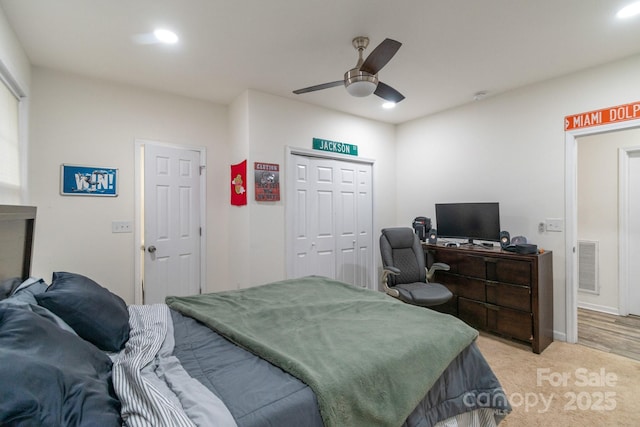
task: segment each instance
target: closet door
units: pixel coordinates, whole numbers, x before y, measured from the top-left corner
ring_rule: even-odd
[[[293,189],[291,204],[293,230],[290,234],[292,251],[288,258],[290,276],[297,277],[309,275],[320,275],[336,279],[358,286],[374,288],[374,279],[371,250],[373,246],[372,233],[371,165],[346,162],[331,159],[292,155],[294,164],[289,182]]]
[[[370,287],[373,282],[372,248],[373,244],[372,233],[371,165],[336,161],[337,185],[336,224],[337,252],[337,279],[352,284],[362,287]]]

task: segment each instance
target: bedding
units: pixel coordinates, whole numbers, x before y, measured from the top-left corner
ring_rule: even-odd
[[[385,295],[321,277],[307,277],[283,281],[241,290],[185,297],[167,297],[167,303],[170,307],[204,323],[239,345],[246,348],[310,385],[316,395],[325,427],[342,426],[401,425],[453,359],[477,337],[477,331],[450,316],[390,299]]]
[[[122,414],[129,426],[156,426],[167,425],[175,427],[212,424],[215,419],[215,425],[221,427],[236,427],[234,420],[220,399],[208,392],[204,386],[186,373],[173,353],[174,346],[173,329],[168,307],[160,304],[146,306],[129,306],[130,322],[133,331],[125,350],[119,353],[115,358],[113,370],[114,386],[123,403]]]
[[[249,351],[203,323],[163,304],[128,307],[128,338],[122,350],[116,353],[102,351],[93,343],[77,335],[67,323],[44,307],[34,304],[49,291],[44,281],[32,280],[14,289],[10,298],[0,302],[0,340],[10,335],[14,340],[0,342],[0,380],[3,385],[9,381],[17,387],[0,389],[0,425],[20,425],[21,417],[40,417],[38,422],[24,422],[28,425],[114,425],[142,426],[213,425],[235,427],[286,426],[328,426],[322,416],[318,397],[313,388],[282,368]],[[421,395],[407,417],[398,423],[371,419],[370,414],[358,414],[354,424],[335,418],[336,425],[354,425],[364,419],[367,425],[401,425],[407,427],[471,425],[495,425],[511,410],[500,385],[473,342],[474,331],[466,331],[471,333],[470,343],[452,351],[453,357],[440,368],[431,367],[439,357],[433,348],[423,355],[435,377],[434,383]],[[254,301],[241,309],[240,313],[263,309],[265,305],[276,305],[281,316],[262,322],[274,331],[284,332],[288,323],[303,329],[293,342],[297,342],[305,336],[313,338],[314,325],[302,328],[302,317],[296,317],[296,322],[287,321],[286,308],[276,303],[286,295],[294,301],[305,293],[295,286],[309,284],[316,301],[325,293],[335,297],[343,286],[322,278],[287,281],[284,294],[272,300],[262,294],[272,286],[221,294],[228,303],[238,309],[248,301]],[[359,315],[369,327],[368,332],[397,328],[395,308],[383,320],[367,316],[364,303],[373,295],[374,308],[382,313],[388,302],[402,311],[415,309],[377,293],[347,287],[351,302],[343,294],[334,308],[326,302],[312,310],[316,316],[312,322],[332,325],[342,336],[349,337],[353,330],[337,323],[327,322],[326,315],[353,324]],[[403,347],[398,340],[389,340],[364,354],[359,360],[370,358],[394,365],[392,347]],[[429,325],[432,330],[442,330],[436,348],[460,325],[446,322],[440,327]],[[100,291],[93,301],[82,288],[69,298],[83,297],[90,308],[105,298]],[[213,316],[237,324],[239,319],[227,315],[223,306],[212,309]],[[406,381],[393,374],[387,392]],[[25,357],[18,371],[12,361],[31,352],[39,356]],[[326,340],[315,352],[328,356]],[[51,412],[55,418],[42,418],[54,405],[60,412]],[[359,340],[345,339],[351,345],[360,345]],[[381,404],[380,392],[371,402]],[[356,318],[346,315],[351,311],[359,312]],[[401,329],[397,335],[413,336]],[[196,301],[210,299],[206,295]]]
[[[261,358],[229,341],[197,320],[172,310],[176,341],[174,353],[189,374],[198,380],[226,403],[239,427],[280,426],[323,426],[322,420],[314,394],[309,386]],[[403,424],[402,427],[455,426],[495,426],[510,410],[501,386],[474,342],[456,357]],[[455,415],[462,413],[461,418]]]

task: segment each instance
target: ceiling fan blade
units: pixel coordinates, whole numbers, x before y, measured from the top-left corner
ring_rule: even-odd
[[[398,91],[382,82],[379,82],[375,91],[374,94],[386,100],[391,102],[398,103],[404,99],[405,97],[400,93]]]
[[[344,85],[344,81],[342,80],[338,80],[340,81],[336,81],[317,85],[309,87],[296,90],[293,91],[294,94],[300,94],[335,87],[340,85]]]
[[[403,44],[393,39],[387,38],[376,47],[369,55],[360,67],[360,71],[364,71],[374,75],[378,73],[389,61],[394,56],[401,46]]]

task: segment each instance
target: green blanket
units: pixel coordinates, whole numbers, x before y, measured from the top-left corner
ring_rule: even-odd
[[[247,289],[185,297],[169,297],[165,300],[170,307],[202,322],[234,342],[300,379],[311,387],[317,396],[320,412],[326,427],[341,426],[400,426],[456,355],[476,338],[477,332],[452,316],[405,304],[381,293],[362,289],[321,277],[308,277],[283,281]]]

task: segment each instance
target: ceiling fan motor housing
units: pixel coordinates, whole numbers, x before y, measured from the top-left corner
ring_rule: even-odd
[[[353,68],[344,74],[344,83],[347,90],[352,96],[359,97],[365,97],[373,94],[377,87],[378,83],[378,79],[377,75],[374,75],[367,72],[361,71],[357,68]]]

